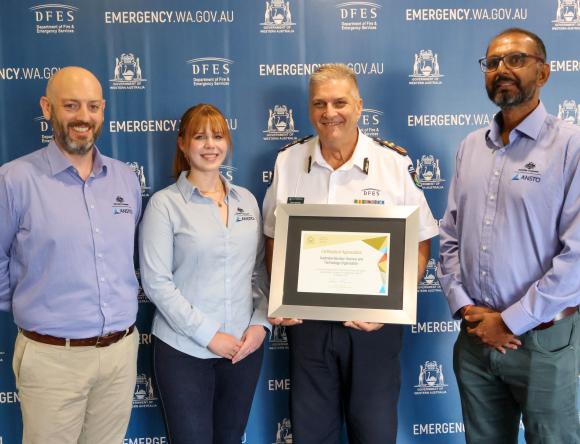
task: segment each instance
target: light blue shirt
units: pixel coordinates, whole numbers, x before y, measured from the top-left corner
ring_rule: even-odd
[[[267,319],[267,275],[264,262],[264,246],[260,213],[254,196],[246,189],[229,183],[222,177],[226,187],[226,201],[228,208],[228,227],[223,224],[217,207],[211,199],[202,195],[187,179],[187,172],[183,172],[176,183],[154,194],[148,204],[140,228],[140,265],[142,285],[147,296],[157,307],[153,322],[152,333],[167,344],[184,353],[201,358],[217,358],[206,346],[218,331],[240,338],[249,325],[262,325],[270,328]]]
[[[4,165],[0,169],[0,309],[13,312],[16,324],[23,329],[65,338],[87,338],[125,329],[134,323],[136,318],[138,285],[133,262],[135,228],[140,216],[141,194],[137,177],[124,163],[101,155],[95,146],[93,170],[86,182],[82,180],[75,168],[52,140],[48,146]]]
[[[489,128],[473,132],[461,143],[456,160],[456,171],[450,188],[447,210],[440,226],[441,254],[438,275],[453,314],[466,305],[472,304],[490,307],[500,312],[504,321],[514,334],[519,335],[552,318],[565,308],[578,305],[580,298],[580,128],[547,114],[541,102],[534,111],[510,133],[508,145],[503,146],[497,115]]]

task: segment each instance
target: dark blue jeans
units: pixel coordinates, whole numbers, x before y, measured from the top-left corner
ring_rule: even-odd
[[[157,383],[171,444],[239,444],[247,422],[263,357],[263,346],[235,365],[229,360],[221,358],[209,359],[201,359],[182,353],[155,337],[154,344],[154,366]]]

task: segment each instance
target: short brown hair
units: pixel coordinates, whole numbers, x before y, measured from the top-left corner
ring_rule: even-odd
[[[183,142],[190,140],[196,132],[205,130],[205,126],[209,123],[212,132],[222,134],[228,145],[228,150],[232,147],[231,135],[226,121],[220,110],[216,107],[210,104],[205,104],[201,103],[194,106],[185,111],[181,119],[178,134],[178,140],[181,138]],[[173,163],[173,176],[177,179],[181,173],[190,169],[189,163],[177,142],[176,147],[176,151]]]

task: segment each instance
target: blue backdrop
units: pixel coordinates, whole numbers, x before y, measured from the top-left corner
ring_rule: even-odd
[[[576,0],[431,0],[382,1],[300,0],[71,0],[61,4],[13,0],[2,0],[0,20],[0,165],[45,145],[51,137],[51,129],[42,117],[38,102],[49,77],[62,66],[79,65],[88,68],[101,80],[107,102],[105,130],[98,144],[103,152],[130,164],[141,179],[144,205],[151,194],[169,184],[179,116],[192,104],[209,101],[222,109],[232,131],[235,152],[222,171],[228,178],[252,190],[261,202],[278,148],[293,139],[311,134],[306,102],[308,76],[320,63],[346,62],[357,72],[365,108],[359,124],[364,132],[394,141],[409,149],[436,219],[443,215],[457,144],[468,132],[488,123],[496,108],[486,98],[477,59],[483,55],[489,38],[506,27],[521,26],[538,33],[546,42],[553,74],[542,95],[548,111],[580,124],[580,3]],[[418,291],[418,323],[405,329],[398,443],[461,443],[465,440],[458,393],[452,370],[452,345],[460,325],[451,319],[435,275],[438,251],[435,241],[430,264]],[[289,384],[285,330],[277,328],[266,346],[265,360],[244,442],[255,444],[291,443],[288,403]],[[150,323],[154,308],[141,293],[138,322],[141,333],[138,382],[135,389],[133,413],[125,444],[167,444],[157,391],[152,376]],[[11,368],[13,342],[16,330],[10,314],[0,314],[0,444],[18,443],[21,435],[19,404]]]

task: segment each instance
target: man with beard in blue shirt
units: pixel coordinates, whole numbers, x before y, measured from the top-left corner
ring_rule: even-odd
[[[45,119],[52,123],[54,138],[46,147],[5,164],[0,169],[0,310],[12,311],[19,330],[15,346],[13,364],[23,417],[23,444],[121,443],[125,435],[132,407],[132,395],[135,387],[138,338],[134,325],[136,319],[138,286],[133,265],[134,234],[141,207],[140,187],[136,175],[123,163],[102,155],[94,144],[103,126],[105,104],[100,83],[91,72],[79,67],[66,67],[51,77],[40,103]]]
[[[513,28],[502,32],[489,43],[486,56],[480,60],[489,98],[501,109],[489,127],[472,133],[460,144],[446,212],[440,226],[441,241],[439,278],[453,315],[464,320],[454,350],[454,368],[460,391],[467,443],[517,443],[520,415],[525,427],[526,443],[579,443],[580,437],[577,403],[580,335],[578,308],[580,291],[580,128],[549,115],[540,99],[540,91],[549,79],[550,70],[543,41],[536,35],[523,29]]]

